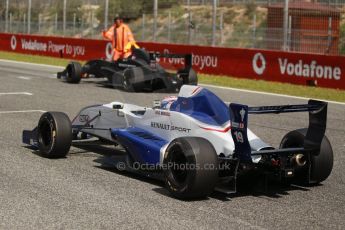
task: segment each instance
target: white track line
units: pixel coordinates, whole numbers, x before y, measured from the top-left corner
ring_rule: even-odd
[[[31,96],[34,94],[27,92],[8,92],[4,93],[0,93],[0,96],[5,95],[26,95]]]
[[[33,78],[24,76],[20,76],[16,78],[18,78],[19,79],[26,80],[30,80]]]
[[[276,96],[290,98],[308,100],[312,98],[294,96],[283,94],[271,93],[258,91],[252,90],[248,90],[235,88],[227,87],[217,86],[206,84],[198,84],[205,87],[217,88],[220,89],[236,91],[250,93],[266,95],[272,96]],[[345,103],[341,102],[334,101],[321,99],[315,99],[325,101],[329,103],[337,104],[341,105],[345,105]]]
[[[0,111],[0,114],[6,114],[21,113],[34,113],[36,112],[43,113],[47,111],[39,110],[22,110],[20,111]]]

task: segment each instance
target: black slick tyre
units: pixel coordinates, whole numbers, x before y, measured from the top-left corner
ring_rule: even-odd
[[[333,167],[333,151],[330,143],[327,137],[324,136],[321,143],[320,151],[318,155],[314,153],[308,153],[307,160],[307,164],[301,168],[296,170],[294,181],[298,183],[309,185],[317,184],[327,179],[331,172]],[[284,148],[303,147],[303,146],[307,131],[307,129],[297,129],[286,134],[281,141],[280,148]],[[308,171],[310,167],[310,174]]]
[[[183,82],[183,84],[190,85],[196,85],[198,84],[198,80],[197,73],[191,68],[185,68],[187,69],[182,69],[177,72],[178,75],[182,78]]]
[[[73,137],[70,120],[66,114],[61,112],[45,112],[41,117],[39,121],[37,129],[38,133],[38,147],[40,152],[44,157],[51,158],[61,158],[66,156],[69,151]]]
[[[125,70],[123,76],[123,80],[122,85],[124,90],[128,92],[134,92],[135,90],[132,83],[134,77],[134,73],[132,68],[129,68]]]
[[[81,78],[82,71],[82,67],[81,67],[80,63],[76,62],[71,62],[67,67],[67,75],[66,80],[68,83],[72,83],[76,84],[80,82]]]
[[[202,198],[211,194],[215,187],[218,180],[218,158],[215,149],[209,141],[203,138],[195,137],[182,137],[173,140],[167,148],[163,162],[163,168],[166,187],[173,196],[180,199],[187,199]]]

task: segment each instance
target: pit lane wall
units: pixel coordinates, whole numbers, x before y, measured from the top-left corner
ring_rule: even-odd
[[[320,55],[251,49],[224,48],[187,45],[164,44],[158,43],[139,42],[139,45],[150,51],[184,54],[189,53],[193,53],[193,67],[197,72],[210,74],[234,76],[242,78],[282,82],[305,85],[316,85],[322,87],[341,89],[345,89],[345,57],[341,56]],[[69,38],[0,33],[0,50],[5,51],[65,58],[67,59],[86,60],[102,58],[107,59],[111,58],[112,51],[110,42],[99,40]],[[183,59],[160,58],[160,63],[166,67],[172,66],[179,67],[183,65]]]

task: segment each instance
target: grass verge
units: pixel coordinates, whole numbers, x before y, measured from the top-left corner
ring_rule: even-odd
[[[345,91],[343,90],[331,89],[305,86],[282,83],[272,82],[260,80],[255,80],[236,78],[234,77],[199,74],[199,82],[204,84],[208,84],[220,86],[236,88],[252,90],[274,93],[291,95],[292,96],[298,96],[302,97],[313,98],[343,102],[345,102]],[[0,59],[5,59],[10,60],[27,62],[44,64],[60,66],[66,66],[70,60],[67,59],[55,58],[42,56],[32,55],[19,54],[10,52],[4,52],[0,51]]]
[[[319,99],[328,100],[332,101],[345,102],[345,91],[343,90],[323,88],[307,86],[297,85],[285,83],[272,82],[268,81],[260,80],[253,80],[231,77],[225,76],[203,75],[199,75],[199,83],[209,84],[227,87],[259,91],[272,93],[283,94],[294,96],[298,96],[302,97]]]
[[[49,57],[36,55],[29,55],[16,53],[10,52],[6,52],[0,51],[0,59],[3,59],[15,61],[19,61],[26,62],[43,64],[59,66],[66,66],[69,62],[69,60],[68,59],[56,58]]]

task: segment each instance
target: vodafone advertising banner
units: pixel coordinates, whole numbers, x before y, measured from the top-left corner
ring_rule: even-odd
[[[307,84],[315,84],[322,87],[345,89],[345,57],[339,56],[320,55],[274,51],[251,49],[223,48],[180,45],[163,44],[149,43],[145,43],[141,45],[149,50],[155,50],[168,53],[193,53],[193,66],[198,72],[222,75],[229,75],[244,78],[282,82],[306,85]],[[173,64],[182,60],[163,59],[163,61]]]
[[[315,84],[322,87],[345,89],[345,57],[341,56],[334,56],[273,51],[250,49],[224,48],[183,45],[139,42],[139,45],[150,51],[182,54],[193,53],[193,67],[197,72],[221,75],[229,75],[244,78],[282,82],[306,85],[307,84]],[[88,60],[98,58],[111,59],[112,53],[111,45],[108,41],[85,39],[41,36],[33,36],[17,34],[8,34],[0,33],[0,50],[49,56],[80,60]],[[182,66],[184,61],[183,59],[160,58],[160,63],[165,66]]]
[[[99,40],[84,39],[66,38],[59,37],[37,36],[33,36],[18,34],[8,34],[0,33],[0,50],[31,54],[65,58],[72,59],[83,60],[87,60],[101,57],[105,57],[106,50],[105,49],[107,42]]]

